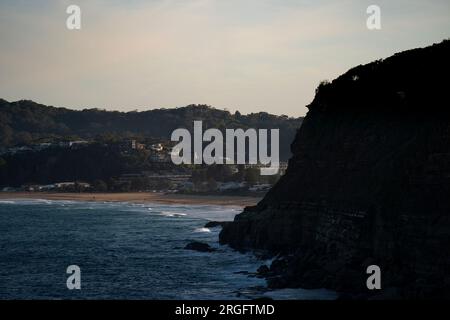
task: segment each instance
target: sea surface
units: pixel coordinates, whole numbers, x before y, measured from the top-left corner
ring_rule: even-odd
[[[251,254],[242,254],[218,243],[219,228],[203,228],[208,220],[229,221],[242,209],[235,207],[227,207],[204,205],[175,205],[69,201],[22,200],[0,200],[0,299],[250,299],[264,297],[279,299],[335,299],[335,293],[325,290],[290,289],[271,291],[267,290],[265,280],[252,275],[263,262]],[[69,265],[78,265],[81,270],[81,290],[69,290],[65,283],[70,275],[65,272]],[[190,241],[203,241],[218,250],[214,252],[204,253],[183,249]]]

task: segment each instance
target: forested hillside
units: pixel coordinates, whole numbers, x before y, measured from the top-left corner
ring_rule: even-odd
[[[10,102],[0,99],[0,146],[7,147],[42,142],[49,139],[76,139],[81,138],[86,139],[99,137],[104,138],[148,137],[169,138],[173,130],[180,128],[191,128],[194,120],[203,120],[204,128],[216,128],[220,129],[231,128],[253,128],[257,129],[266,128],[280,128],[280,158],[287,160],[290,156],[290,145],[294,138],[296,131],[301,126],[302,118],[290,118],[286,116],[276,116],[264,112],[242,115],[238,112],[232,114],[228,111],[220,110],[204,105],[193,105],[171,109],[157,109],[140,112],[123,112],[94,109],[86,109],[79,111],[42,105],[28,100]]]

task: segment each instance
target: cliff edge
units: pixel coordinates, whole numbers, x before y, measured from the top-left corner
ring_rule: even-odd
[[[450,103],[448,79],[450,72],[450,40],[428,47],[406,51],[385,59],[354,68],[331,82],[321,84],[291,147],[293,155],[286,173],[257,206],[247,208],[235,218],[234,222],[225,226],[220,234],[220,242],[240,250],[262,250],[278,257],[270,268],[269,286],[276,287],[330,288],[356,297],[367,298],[376,295],[398,298],[414,297],[419,298],[450,297]],[[366,286],[366,267],[374,264],[381,268],[382,290],[369,291]]]

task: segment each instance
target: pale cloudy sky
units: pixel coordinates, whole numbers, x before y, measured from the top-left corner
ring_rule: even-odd
[[[311,102],[316,87],[321,80],[332,79],[354,66],[387,56],[402,50],[429,45],[450,37],[450,0],[342,0],[338,1],[276,0],[77,0],[0,0],[0,97],[8,100],[31,99],[44,104],[74,108],[94,107],[126,111],[136,109],[142,110],[161,107],[177,107],[197,102],[247,113],[260,111],[297,116],[306,114],[305,105]],[[66,7],[71,4],[80,5],[82,12],[82,30],[72,32],[66,28]],[[382,30],[371,31],[366,28],[366,8],[373,3],[381,7]]]

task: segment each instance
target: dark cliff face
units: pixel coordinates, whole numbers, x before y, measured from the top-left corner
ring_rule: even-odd
[[[393,297],[450,297],[450,90],[448,77],[450,69],[450,40],[430,47],[403,52],[384,60],[354,68],[330,83],[320,85],[315,98],[291,148],[293,153],[287,172],[261,202],[255,207],[247,208],[221,231],[220,241],[237,249],[264,249],[274,254],[283,253],[285,258],[271,268],[280,275],[268,282],[274,286],[301,287],[325,287],[345,292],[369,294],[366,285],[366,266],[375,264],[381,267],[383,292],[393,292]]]

